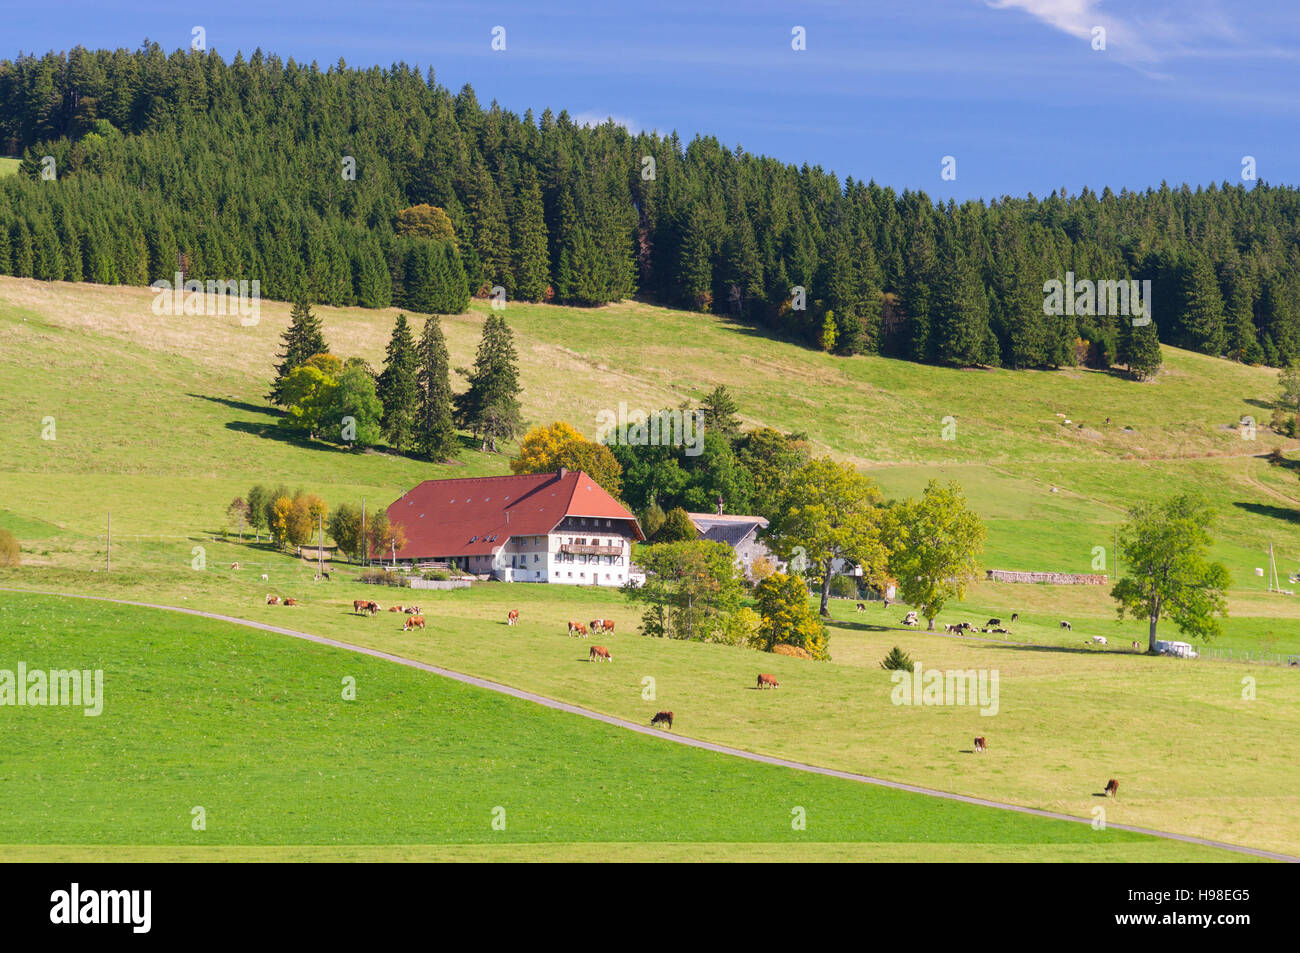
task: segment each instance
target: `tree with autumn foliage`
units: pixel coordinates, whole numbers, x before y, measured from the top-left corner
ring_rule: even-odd
[[[510,461],[512,470],[515,474],[556,472],[560,467],[575,471],[584,471],[614,498],[618,499],[622,491],[622,468],[609,447],[589,440],[567,422],[557,421],[548,426],[538,426],[529,430],[520,443],[518,455]]]

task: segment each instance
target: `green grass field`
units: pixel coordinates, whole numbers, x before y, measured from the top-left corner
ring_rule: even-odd
[[[626,717],[648,718],[640,679],[656,678],[659,705],[682,710],[681,732],[762,752],[1087,817],[1106,778],[1122,777],[1124,796],[1108,806],[1112,820],[1300,854],[1300,771],[1285,754],[1300,717],[1296,672],[1276,666],[1149,659],[1126,651],[1145,627],[1116,621],[1107,588],[980,584],[940,622],[1020,615],[1013,647],[893,630],[903,612],[835,605],[831,664],[810,664],[726,647],[646,640],[634,634],[637,618],[618,595],[540,586],[478,586],[468,592],[382,595],[421,602],[437,619],[429,634],[402,634],[390,617],[356,620],[345,609],[364,590],[339,573],[332,584],[313,585],[313,566],[280,553],[218,540],[227,503],[257,481],[320,491],[327,501],[384,505],[422,479],[507,472],[508,457],[465,449],[454,464],[438,466],[386,453],[349,453],[281,436],[263,399],[288,305],[263,301],[260,324],[245,329],[235,318],[155,317],[148,290],[0,279],[0,418],[11,423],[0,473],[0,524],[20,536],[24,566],[0,572],[0,586],[107,595],[203,609],[282,624],[408,655]],[[1143,385],[1098,372],[956,371],[876,358],[832,359],[720,320],[629,303],[591,310],[509,305],[520,355],[525,417],[535,424],[564,418],[591,434],[600,408],[669,406],[727,383],[749,424],[806,430],[818,449],[865,467],[889,494],[916,493],[931,476],[957,479],[990,527],[986,567],[1089,572],[1099,545],[1111,573],[1113,529],[1130,503],[1195,487],[1209,494],[1221,511],[1216,552],[1234,575],[1222,649],[1300,654],[1300,606],[1253,574],[1272,542],[1283,574],[1300,567],[1300,491],[1296,454],[1281,468],[1255,455],[1298,445],[1260,429],[1253,443],[1228,426],[1247,414],[1266,421],[1277,374],[1168,348],[1159,379]],[[1003,702],[999,715],[982,719],[973,709],[895,708],[878,660],[896,643],[929,666],[999,669]],[[380,364],[394,312],[319,308],[333,350]],[[586,649],[563,635],[566,618],[617,618],[612,667],[581,664]],[[485,308],[476,302],[471,314],[444,319],[454,366],[470,362]],[[761,695],[749,688],[757,670],[778,672],[783,689]],[[306,600],[300,611],[264,606],[267,590]],[[962,754],[975,733],[991,739],[986,759]],[[113,573],[105,576],[105,522],[112,510]],[[958,421],[957,440],[942,441],[940,420],[951,413]],[[499,624],[507,608],[519,607],[525,620],[514,630]],[[143,839],[138,843],[208,851],[204,844]],[[78,615],[92,626],[106,609],[86,603]],[[569,848],[540,845],[538,858],[570,857]],[[1258,681],[1255,701],[1241,698],[1246,675]],[[485,859],[500,848],[488,843],[463,848]],[[1105,651],[1082,645],[1096,633],[1111,639]],[[858,853],[857,835],[827,834]],[[744,840],[700,830],[699,842]],[[237,858],[237,838],[219,849]],[[894,857],[883,840],[872,855]]]
[[[8,859],[573,859],[611,848],[620,859],[909,859],[1236,860],[1225,852],[963,804],[769,766],[672,744],[371,658],[221,623],[144,609],[4,594],[0,596],[1,666],[22,658],[30,669],[103,669],[103,713],[96,718],[63,706],[11,708],[0,721],[0,742],[7,754],[0,775],[0,843]],[[191,827],[194,806],[204,808],[206,830]],[[344,679],[355,678],[356,700],[342,699]],[[806,830],[793,829],[792,809],[806,811]],[[617,678],[618,669],[589,674]]]
[[[0,177],[8,175],[16,174],[21,164],[21,160],[16,158],[0,157]]]

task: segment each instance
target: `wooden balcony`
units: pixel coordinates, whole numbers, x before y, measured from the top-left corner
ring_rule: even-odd
[[[620,546],[601,546],[585,544],[573,544],[565,543],[559,545],[559,552],[570,554],[595,555],[600,556],[615,556],[624,554],[624,548]]]

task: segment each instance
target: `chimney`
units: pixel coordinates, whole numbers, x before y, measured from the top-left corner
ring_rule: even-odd
[[[557,479],[562,479],[566,476],[568,471],[566,467],[562,466],[558,468]]]
[[[724,500],[720,493],[717,498],[717,515],[723,515]]]

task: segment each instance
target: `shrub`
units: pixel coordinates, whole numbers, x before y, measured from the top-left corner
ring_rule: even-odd
[[[894,646],[881,663],[882,669],[891,670],[905,670],[910,672],[914,670],[914,663],[908,654],[902,651],[900,647]]]
[[[0,567],[16,567],[20,565],[20,549],[18,541],[11,531],[4,529],[0,529]]]
[[[798,646],[782,643],[773,646],[771,652],[776,654],[810,660],[814,657],[806,650]]]
[[[385,585],[399,587],[410,587],[410,580],[399,573],[380,568],[364,570],[358,577],[359,582],[368,584]]]
[[[423,579],[433,581],[446,581],[451,578],[451,574],[448,570],[438,569],[423,572]]]
[[[832,577],[831,584],[831,592],[833,596],[844,598],[856,598],[858,595],[858,585],[855,577],[840,574]]]

